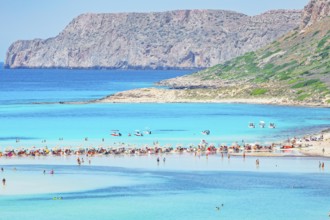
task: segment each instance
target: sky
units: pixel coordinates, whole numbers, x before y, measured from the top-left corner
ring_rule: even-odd
[[[1,26],[0,37],[0,62],[4,61],[6,52],[10,45],[17,40],[29,40],[37,38],[45,39],[50,37],[54,37],[61,32],[72,19],[83,13],[141,12],[153,12],[183,9],[220,9],[236,11],[249,15],[256,15],[269,10],[278,9],[302,9],[308,2],[308,0],[1,0],[0,15]]]

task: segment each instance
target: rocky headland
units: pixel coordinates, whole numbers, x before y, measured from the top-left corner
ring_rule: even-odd
[[[279,10],[271,11],[255,16],[248,16],[244,14],[230,11],[216,10],[180,10],[167,12],[151,13],[83,14],[74,19],[58,36],[48,39],[20,40],[12,44],[8,50],[5,64],[5,68],[123,68],[142,69],[146,68],[157,69],[169,69],[204,68],[209,67],[262,47],[299,26],[301,18],[301,11],[289,10]]]
[[[99,102],[231,102],[288,105],[317,106],[330,107],[330,25],[330,12],[329,8],[330,0],[312,0],[304,9],[300,27],[292,31],[257,51],[250,52],[226,62],[198,72],[193,74],[166,80],[159,82],[158,85],[166,86],[170,89],[150,88],[121,92],[95,101]]]

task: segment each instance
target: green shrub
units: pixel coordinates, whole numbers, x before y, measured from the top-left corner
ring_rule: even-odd
[[[304,90],[301,90],[297,91],[297,93],[298,95],[304,92]]]
[[[330,37],[329,36],[325,36],[322,40],[320,40],[317,46],[319,49],[323,47],[329,39]]]
[[[321,58],[324,59],[328,57],[329,56],[329,52],[325,51],[321,53],[320,54]]]
[[[302,101],[309,97],[311,95],[307,94],[303,94],[299,96],[298,95],[297,100]]]
[[[287,83],[292,84],[293,84],[299,81],[299,79],[292,79]]]
[[[271,70],[274,66],[274,64],[273,63],[269,63],[267,64],[262,68],[265,70]]]
[[[313,37],[317,35],[320,31],[319,30],[315,32],[314,31]]]
[[[268,90],[263,88],[257,88],[253,90],[252,90],[250,94],[254,96],[262,95],[266,93],[267,93]]]
[[[281,81],[283,81],[291,79],[291,77],[287,75],[281,75],[279,79]]]
[[[302,82],[296,84],[291,87],[292,88],[300,88],[312,85],[319,82],[319,80],[317,79],[312,79],[310,80],[309,80]]]

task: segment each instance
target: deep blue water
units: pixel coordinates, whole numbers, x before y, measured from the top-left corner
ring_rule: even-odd
[[[100,98],[116,92],[137,88],[149,87],[161,80],[190,73],[193,71],[162,71],[142,70],[138,71],[128,70],[103,70],[49,69],[2,69],[0,65],[0,83],[1,87],[0,96],[0,104],[8,105],[11,104],[27,104],[35,102],[48,102],[71,101],[79,101]]]

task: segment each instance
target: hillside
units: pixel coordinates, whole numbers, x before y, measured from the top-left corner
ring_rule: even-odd
[[[305,8],[303,20],[301,27],[296,29],[265,47],[254,52],[250,52],[222,64],[217,65],[189,76],[182,77],[161,82],[160,84],[172,87],[178,89],[190,89],[189,92],[197,95],[206,97],[212,93],[215,99],[220,97],[225,98],[252,98],[267,99],[276,97],[287,102],[298,104],[309,104],[330,105],[330,16],[330,1],[321,0],[317,1],[313,0]],[[315,17],[315,11],[322,11],[322,18]]]
[[[181,68],[202,68],[212,66],[264,46],[298,26],[301,18],[301,11],[291,11],[283,10],[271,11],[255,16],[249,16],[231,11],[213,10],[181,10],[175,11],[152,13],[129,13],[107,14],[83,14],[74,19],[59,35],[53,38],[18,41],[12,44],[8,50],[5,64],[7,68],[145,68],[160,69]]]

